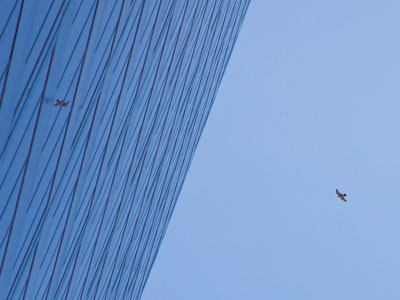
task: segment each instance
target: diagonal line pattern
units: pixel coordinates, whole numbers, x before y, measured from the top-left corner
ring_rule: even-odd
[[[36,6],[30,1],[19,0],[0,12],[0,121],[1,128],[0,153],[0,299],[140,299],[212,105],[249,4],[250,0],[231,0],[189,1],[173,0],[151,1],[57,0],[39,1]],[[57,100],[64,101],[65,106],[54,106]]]

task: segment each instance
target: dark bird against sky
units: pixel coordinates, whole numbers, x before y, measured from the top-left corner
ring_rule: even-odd
[[[336,189],[336,191],[337,197],[338,197],[342,200],[346,202],[348,201],[344,198],[346,195],[346,193],[343,194],[338,191],[338,189]]]

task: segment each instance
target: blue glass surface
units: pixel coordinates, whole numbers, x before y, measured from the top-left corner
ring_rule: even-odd
[[[8,0],[0,2],[0,185],[0,299],[139,299],[172,213],[183,182],[217,91],[247,8],[250,1],[151,1],[47,0],[15,1]]]

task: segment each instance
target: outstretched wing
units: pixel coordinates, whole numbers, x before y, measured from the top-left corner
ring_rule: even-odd
[[[338,191],[338,189],[336,189],[336,193],[339,198],[344,201],[347,202],[347,200],[345,199],[345,195],[347,194],[343,194]]]

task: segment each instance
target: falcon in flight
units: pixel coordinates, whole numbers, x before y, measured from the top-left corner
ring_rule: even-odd
[[[59,106],[66,107],[69,103],[69,101],[65,102],[66,101],[57,99],[56,102],[57,103],[53,105],[55,106]]]
[[[343,194],[338,191],[338,189],[336,189],[336,191],[337,197],[338,197],[342,200],[346,202],[348,201],[344,198],[346,195],[345,193]]]

